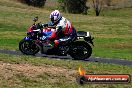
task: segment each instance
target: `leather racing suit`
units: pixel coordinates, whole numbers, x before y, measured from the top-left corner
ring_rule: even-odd
[[[54,30],[49,38],[50,39],[54,41],[54,43],[56,46],[61,45],[69,43],[75,39],[76,39],[76,35],[77,37],[76,32],[76,31],[74,27],[72,25],[70,21],[69,21],[64,17],[63,17],[57,22],[59,23],[54,24],[51,22],[48,23],[48,26],[55,26],[55,32]]]

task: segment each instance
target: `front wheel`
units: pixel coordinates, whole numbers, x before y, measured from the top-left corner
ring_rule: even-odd
[[[72,48],[70,50],[70,56],[76,60],[84,60],[90,57],[92,53],[92,48],[91,47],[87,42],[83,41],[76,41],[78,42],[74,42]]]
[[[19,44],[19,49],[23,54],[30,55],[34,55],[39,52],[39,47],[31,40],[24,40],[24,39],[20,41]]]

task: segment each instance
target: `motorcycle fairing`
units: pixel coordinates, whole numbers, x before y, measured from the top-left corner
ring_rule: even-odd
[[[29,37],[25,37],[24,40],[30,40],[30,38]]]

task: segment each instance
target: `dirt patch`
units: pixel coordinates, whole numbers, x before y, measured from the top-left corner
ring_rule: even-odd
[[[62,74],[66,77],[72,79],[70,80],[75,80],[75,77],[74,76],[76,75],[77,71],[69,69],[67,69],[60,67],[48,65],[41,66],[37,66],[30,64],[26,63],[25,65],[25,63],[15,64],[0,62],[0,76],[3,76],[5,80],[6,78],[7,80],[13,77],[14,74],[19,74],[21,73],[28,77],[33,78],[37,77],[37,76],[42,74],[45,73],[56,75]]]

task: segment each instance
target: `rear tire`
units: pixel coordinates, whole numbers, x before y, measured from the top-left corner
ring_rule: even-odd
[[[19,49],[23,54],[30,55],[34,55],[39,52],[39,47],[31,40],[24,40],[24,39],[20,41],[19,44]]]
[[[83,41],[76,41],[78,42],[74,42],[73,45],[73,46],[70,50],[70,56],[76,60],[84,60],[90,57],[92,53],[92,48],[91,47],[87,42]],[[87,52],[84,52],[85,51]]]

